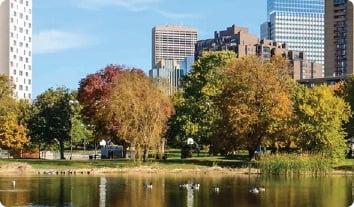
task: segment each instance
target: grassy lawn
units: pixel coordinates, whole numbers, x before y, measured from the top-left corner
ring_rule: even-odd
[[[180,157],[180,150],[170,150],[167,152],[168,160],[159,160],[151,159],[147,162],[143,163],[125,159],[111,160],[52,160],[18,159],[4,159],[0,160],[0,165],[2,165],[14,162],[25,163],[31,165],[35,169],[77,169],[108,168],[125,168],[141,166],[145,166],[168,169],[190,169],[208,167],[212,167],[214,166],[239,168],[248,166],[247,158],[247,154],[242,154],[228,159],[220,156],[209,156],[207,152],[203,150],[197,157],[197,154],[193,154],[193,158],[185,159],[182,160]]]

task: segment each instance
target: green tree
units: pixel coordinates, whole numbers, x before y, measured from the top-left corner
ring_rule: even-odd
[[[221,92],[222,80],[221,70],[220,69],[236,58],[236,54],[232,52],[205,52],[196,62],[193,67],[193,69],[182,81],[182,92],[177,94],[172,98],[176,109],[176,114],[170,119],[168,135],[170,144],[180,145],[183,142],[192,137],[198,144],[210,144],[210,139],[214,136],[215,128],[215,124],[220,118],[220,112],[218,107],[214,102],[214,97],[218,96]]]
[[[218,126],[222,130],[221,135],[218,140],[228,147],[227,151],[231,151],[241,148],[247,148],[249,152],[249,157],[253,159],[255,150],[268,141],[275,142],[282,133],[287,122],[292,117],[292,90],[295,84],[291,78],[288,63],[283,57],[276,57],[269,61],[265,61],[258,57],[252,56],[236,59],[232,64],[225,67],[223,73],[225,77],[225,83],[220,94],[216,99],[216,103],[221,109],[222,115],[222,119]]]
[[[72,111],[70,102],[75,100],[72,94],[68,89],[64,88],[59,88],[55,89],[49,89],[37,97],[33,104],[32,112],[32,116],[28,122],[28,126],[30,130],[30,135],[32,139],[32,143],[38,144],[40,150],[42,145],[49,146],[58,143],[60,150],[60,158],[65,160],[64,153],[64,143],[70,139],[71,129],[71,123]]]
[[[305,151],[316,153],[321,153],[335,160],[343,158],[347,148],[345,138],[346,134],[342,125],[347,122],[351,115],[350,106],[340,97],[336,96],[332,90],[327,86],[321,85],[323,86],[317,86],[313,88],[301,88],[297,91],[295,99],[294,110],[295,111],[298,131],[298,145]]]

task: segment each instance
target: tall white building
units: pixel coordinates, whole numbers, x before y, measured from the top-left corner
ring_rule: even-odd
[[[324,0],[267,0],[267,11],[268,21],[261,25],[261,38],[271,39],[277,42],[283,42],[287,44],[290,50],[305,52],[306,58],[307,60],[324,65],[324,10],[325,12],[324,4]]]
[[[0,73],[9,76],[10,80],[12,80],[15,86],[15,92],[14,96],[19,99],[32,99],[32,0],[0,0]]]
[[[168,25],[164,26],[157,26],[153,28],[152,33],[152,68],[155,68],[158,63],[163,60],[172,60],[183,61],[186,57],[194,56],[195,50],[195,45],[197,41],[197,29],[191,27]]]

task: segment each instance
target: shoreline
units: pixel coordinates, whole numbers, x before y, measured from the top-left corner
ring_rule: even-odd
[[[100,176],[104,175],[113,176],[128,175],[151,176],[163,176],[178,175],[182,176],[186,175],[201,176],[260,176],[262,175],[259,169],[253,168],[234,168],[212,167],[177,168],[170,169],[163,167],[140,166],[134,167],[110,168],[111,167],[93,168],[49,168],[51,167],[40,169],[34,168],[30,165],[25,163],[15,162],[11,163],[0,165],[0,176],[40,176]],[[268,176],[285,176],[289,177],[304,176],[354,176],[354,171],[337,170],[333,170],[325,174],[316,175],[310,174],[278,175],[265,175]]]

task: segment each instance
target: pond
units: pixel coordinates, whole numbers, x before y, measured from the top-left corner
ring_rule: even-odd
[[[6,206],[41,206],[100,207],[216,207],[232,206],[249,207],[307,207],[336,207],[349,206],[352,202],[352,177],[295,177],[291,178],[279,177],[236,176],[232,177],[212,176],[198,176],[192,177],[184,175],[168,176],[161,176],[153,175],[149,176],[127,175],[119,176],[99,176],[75,177],[55,176],[15,177],[0,177],[0,201]],[[179,185],[185,183],[200,183],[200,189],[180,188]],[[263,186],[266,190],[257,194],[252,193],[248,191],[255,186]],[[152,183],[152,189],[143,188],[145,183]],[[17,180],[14,188],[12,180]],[[215,187],[219,187],[220,191],[216,192]]]

